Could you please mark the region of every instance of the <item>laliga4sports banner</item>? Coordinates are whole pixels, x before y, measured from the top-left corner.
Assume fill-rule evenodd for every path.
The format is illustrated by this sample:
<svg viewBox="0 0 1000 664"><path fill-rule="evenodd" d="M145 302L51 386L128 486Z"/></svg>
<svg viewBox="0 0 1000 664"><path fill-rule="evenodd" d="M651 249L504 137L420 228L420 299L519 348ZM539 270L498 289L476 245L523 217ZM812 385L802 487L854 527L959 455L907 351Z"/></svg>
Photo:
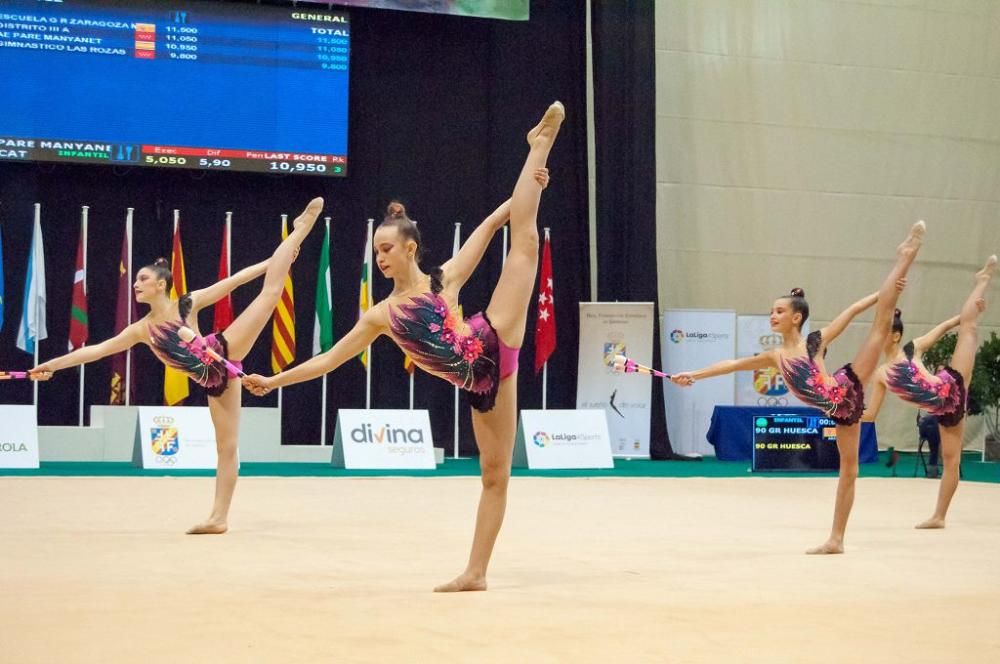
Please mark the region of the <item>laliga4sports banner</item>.
<svg viewBox="0 0 1000 664"><path fill-rule="evenodd" d="M654 309L652 303L580 303L580 325L577 396L577 410L601 409L605 412L612 454L617 457L649 458L651 398L651 379L648 375L616 373L612 368L615 356L622 354L648 367L652 362Z"/></svg>
<svg viewBox="0 0 1000 664"><path fill-rule="evenodd" d="M703 368L718 361L734 359L736 345L736 314L732 311L677 309L665 311L661 328L662 342L663 371L670 374ZM699 381L690 387L665 386L664 395L668 431L673 451L682 454L714 455L714 448L705 440L715 405L733 405L735 378L733 373Z"/></svg>
<svg viewBox="0 0 1000 664"><path fill-rule="evenodd" d="M36 409L34 405L0 405L0 419L3 423L0 433L0 468L39 468L39 453Z"/></svg>
<svg viewBox="0 0 1000 664"><path fill-rule="evenodd" d="M215 469L217 464L215 432L208 407L139 406L138 411L139 425L137 435L137 448L133 454L133 461L145 469L173 470L184 469Z"/></svg>
<svg viewBox="0 0 1000 664"><path fill-rule="evenodd" d="M806 406L789 391L779 370L772 367L757 370L738 372L736 376L736 405L780 407L788 406L801 407ZM750 357L780 347L783 342L782 335L771 330L769 315L739 315L737 319L737 358ZM809 326L807 321L803 326L802 332L803 338L809 334Z"/></svg>

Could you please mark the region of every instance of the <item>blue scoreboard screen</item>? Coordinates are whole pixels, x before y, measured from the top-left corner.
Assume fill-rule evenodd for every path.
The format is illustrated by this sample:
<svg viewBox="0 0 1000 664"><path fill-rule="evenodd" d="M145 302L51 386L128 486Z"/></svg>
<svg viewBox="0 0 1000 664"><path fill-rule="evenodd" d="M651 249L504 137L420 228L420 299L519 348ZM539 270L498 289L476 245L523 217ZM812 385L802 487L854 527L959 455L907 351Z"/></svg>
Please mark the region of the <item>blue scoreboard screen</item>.
<svg viewBox="0 0 1000 664"><path fill-rule="evenodd" d="M0 160L63 161L139 166L344 176L347 172L348 88L351 26L346 11L209 2L56 0L0 0Z"/></svg>

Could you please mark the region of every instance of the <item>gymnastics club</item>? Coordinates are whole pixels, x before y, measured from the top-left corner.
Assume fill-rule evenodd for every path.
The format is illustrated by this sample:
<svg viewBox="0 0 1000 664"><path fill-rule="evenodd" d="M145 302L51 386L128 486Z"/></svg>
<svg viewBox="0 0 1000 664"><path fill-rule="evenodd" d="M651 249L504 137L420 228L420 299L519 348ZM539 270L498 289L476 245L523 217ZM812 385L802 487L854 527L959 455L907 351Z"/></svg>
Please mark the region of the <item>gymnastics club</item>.
<svg viewBox="0 0 1000 664"><path fill-rule="evenodd" d="M194 331L189 327L183 326L178 329L178 335L183 343L197 356L204 361L205 357L223 365L232 376L242 378L246 377L245 373L234 365L228 360L220 355L206 344L203 338L198 337Z"/></svg>
<svg viewBox="0 0 1000 664"><path fill-rule="evenodd" d="M12 371L8 372L4 371L0 371L0 380L25 379L29 379L30 377L29 373L25 371Z"/></svg>
<svg viewBox="0 0 1000 664"><path fill-rule="evenodd" d="M615 356L613 367L614 371L624 373L641 373L667 379L671 379L671 376L662 372L639 364L623 355L619 354Z"/></svg>

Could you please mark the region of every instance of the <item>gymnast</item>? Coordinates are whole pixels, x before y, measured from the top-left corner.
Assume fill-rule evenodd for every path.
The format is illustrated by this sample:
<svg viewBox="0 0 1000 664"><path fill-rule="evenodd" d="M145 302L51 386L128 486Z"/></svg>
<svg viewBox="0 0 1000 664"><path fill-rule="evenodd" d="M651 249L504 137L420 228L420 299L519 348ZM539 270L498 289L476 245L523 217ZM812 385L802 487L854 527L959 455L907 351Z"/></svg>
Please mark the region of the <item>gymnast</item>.
<svg viewBox="0 0 1000 664"><path fill-rule="evenodd" d="M973 288L962 307L960 314L941 323L925 334L900 347L904 327L900 311L896 309L891 333L883 350L885 362L875 373L875 384L868 409L864 413L863 421L875 421L887 389L907 403L926 411L937 418L941 440L944 465L935 510L931 517L914 526L919 529L945 528L945 518L958 484L968 388L970 384L978 341L977 320L986 307L985 294L997 265L997 255L992 255L975 275ZM940 337L956 326L960 329L950 364L936 374L931 374L923 364L921 357Z"/></svg>
<svg viewBox="0 0 1000 664"><path fill-rule="evenodd" d="M804 340L801 335L802 324L809 318L809 308L803 289L797 288L773 303L770 315L771 329L783 335L783 346L751 357L722 361L700 370L675 374L671 380L676 384L687 387L699 379L738 371L773 367L779 369L789 389L802 401L821 410L836 423L837 440L840 462L833 523L830 535L822 545L806 550L810 554L838 554L844 552L844 536L855 493L860 435L860 420L864 410L864 385L877 367L881 350L889 334L895 304L905 284L906 273L919 251L926 225L921 221L913 225L906 239L897 247L895 264L878 291L853 304L822 329L811 333ZM853 361L831 374L826 369L824 359L828 345L841 334L853 318L872 306L876 307L874 320L867 336Z"/></svg>
<svg viewBox="0 0 1000 664"><path fill-rule="evenodd" d="M55 371L90 362L122 352L139 343L147 344L164 365L184 372L194 381L206 388L210 412L215 431L218 457L213 508L207 520L190 528L187 534L222 534L228 530L228 514L238 475L237 445L241 404L240 382L229 380L239 374L226 367L228 362L238 373L242 361L269 320L280 298L285 278L302 242L313 226L323 207L323 198L314 198L294 222L294 229L278 247L270 259L244 269L209 287L183 294L178 300L171 300L172 275L167 261L163 257L138 271L133 285L136 301L150 307L150 312L113 337L97 345L87 346L40 364L30 372L33 379L48 380ZM198 335L197 312L216 303L236 288L262 275L264 279L262 290L246 309L222 332L203 338ZM196 343L188 341L193 330Z"/></svg>
<svg viewBox="0 0 1000 664"><path fill-rule="evenodd" d="M264 395L271 389L315 378L331 371L361 352L379 336L386 333L420 368L468 392L475 438L480 452L481 493L471 551L465 570L453 580L433 589L438 592L487 590L487 569L505 512L516 426L518 352L523 339L529 304L532 299L538 258L539 239L536 220L541 193L549 182L545 164L565 115L562 103L554 102L527 136L529 151L510 199L503 203L478 226L454 257L439 267L424 272L419 264L421 246L420 233L401 208L392 208L375 233L373 243L376 263L384 276L393 280L392 294L363 314L354 328L329 351L270 378L252 374L243 381L253 394ZM460 291L483 256L494 234L510 219L511 247L486 311L463 320L455 315Z"/></svg>

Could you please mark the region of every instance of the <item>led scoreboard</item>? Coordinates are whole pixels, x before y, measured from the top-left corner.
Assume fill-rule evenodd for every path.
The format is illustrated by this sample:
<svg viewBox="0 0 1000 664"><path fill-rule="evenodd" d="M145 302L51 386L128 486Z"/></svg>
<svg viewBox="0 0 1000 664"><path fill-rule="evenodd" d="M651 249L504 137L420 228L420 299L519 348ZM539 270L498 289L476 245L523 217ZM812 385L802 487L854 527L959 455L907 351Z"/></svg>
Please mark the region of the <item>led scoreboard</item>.
<svg viewBox="0 0 1000 664"><path fill-rule="evenodd" d="M832 419L820 416L775 414L764 416L754 416L754 425L752 469L756 471L836 471L839 467L839 453L837 449L836 424Z"/></svg>
<svg viewBox="0 0 1000 664"><path fill-rule="evenodd" d="M346 11L198 1L181 2L66 0L0 0L0 160L63 161L120 165L341 176L347 175L348 84L351 28Z"/></svg>

